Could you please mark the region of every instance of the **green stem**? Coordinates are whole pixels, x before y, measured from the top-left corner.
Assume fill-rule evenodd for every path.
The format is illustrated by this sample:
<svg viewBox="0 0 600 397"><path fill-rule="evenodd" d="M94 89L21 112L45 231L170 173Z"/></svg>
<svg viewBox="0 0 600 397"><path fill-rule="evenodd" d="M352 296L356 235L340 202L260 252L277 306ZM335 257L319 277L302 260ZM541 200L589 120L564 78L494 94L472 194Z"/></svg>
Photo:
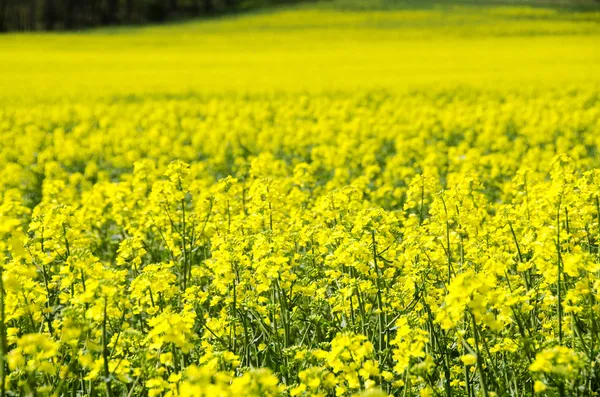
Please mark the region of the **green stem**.
<svg viewBox="0 0 600 397"><path fill-rule="evenodd" d="M479 336L477 331L477 327L474 314L471 312L469 312L471 317L472 327L475 344L476 359L477 359L476 363L478 372L480 376L479 377L480 383L484 397L488 397L488 391L484 373L483 370L483 360L480 352L479 345Z"/></svg>
<svg viewBox="0 0 600 397"><path fill-rule="evenodd" d="M0 383L0 397L6 397L6 392L5 387L7 372L6 363L7 345L7 341L5 323L5 294L3 282L3 273L4 269L3 266L0 266Z"/></svg>
<svg viewBox="0 0 600 397"><path fill-rule="evenodd" d="M377 248L375 236L375 231L371 230L372 240L373 258L376 275L377 296L377 300L379 313L379 336L378 340L379 348L379 352L381 352L386 348L385 339L385 329L384 331L385 323L385 316L383 308L382 296L381 289L381 282L380 271L378 267L377 256Z"/></svg>
<svg viewBox="0 0 600 397"><path fill-rule="evenodd" d="M105 295L104 300L103 318L102 327L102 352L104 371L106 393L108 397L112 397L113 395L111 385L108 355L107 328L107 298Z"/></svg>
<svg viewBox="0 0 600 397"><path fill-rule="evenodd" d="M557 210L557 239L556 243L557 247L558 265L557 282L557 292L558 306L557 310L558 314L558 333L559 343L561 346L563 341L562 320L562 294L561 283L562 261L561 249L560 236L560 205Z"/></svg>

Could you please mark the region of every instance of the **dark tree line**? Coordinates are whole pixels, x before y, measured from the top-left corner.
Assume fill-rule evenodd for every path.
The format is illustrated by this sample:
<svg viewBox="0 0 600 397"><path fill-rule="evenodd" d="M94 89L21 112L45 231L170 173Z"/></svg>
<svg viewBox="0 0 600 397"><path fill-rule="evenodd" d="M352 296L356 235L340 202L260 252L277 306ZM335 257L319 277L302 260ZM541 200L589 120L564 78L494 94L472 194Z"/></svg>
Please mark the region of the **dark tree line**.
<svg viewBox="0 0 600 397"><path fill-rule="evenodd" d="M69 30L96 26L126 24L138 24L155 22L236 11L281 2L276 0L0 0L0 32L5 31Z"/></svg>

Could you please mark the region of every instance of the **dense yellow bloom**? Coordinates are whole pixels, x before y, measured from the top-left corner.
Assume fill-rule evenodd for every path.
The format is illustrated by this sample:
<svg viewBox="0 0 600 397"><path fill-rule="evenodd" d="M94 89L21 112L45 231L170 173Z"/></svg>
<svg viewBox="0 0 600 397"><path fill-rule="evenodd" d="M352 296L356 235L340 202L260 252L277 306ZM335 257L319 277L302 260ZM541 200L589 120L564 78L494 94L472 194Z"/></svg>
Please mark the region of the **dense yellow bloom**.
<svg viewBox="0 0 600 397"><path fill-rule="evenodd" d="M597 128L600 112L591 91L579 90L569 96L564 92L511 94L512 106L490 92L469 91L462 97L451 91L452 104L440 107L428 96L324 95L298 102L279 95L246 98L224 97L207 104L193 98L122 104L132 113L145 115L141 130L160 124L171 138L158 147L134 131L127 141L115 139L108 131L129 118L107 104L97 103L95 127L85 106L54 105L56 123L77 124L81 151L62 152L41 142L39 166L44 177L38 192L35 184L4 190L2 205L2 246L10 388L24 383L28 372L47 373L39 387L63 388L80 378L121 391L128 387L156 395L193 395L200 392L224 395L257 388L296 395L351 395L378 388L387 393L427 394L447 390L460 394L468 388L507 392L515 387L496 375L503 371L539 390L572 387L598 374L593 358L600 297L597 200L600 193L597 159L581 151L579 128ZM227 109L233 105L254 116L258 131L231 129L240 117ZM272 126L273 116L291 128L305 131L292 138ZM560 101L565 112L539 121L552 101ZM344 114L348 111L359 113L371 127L357 126ZM557 141L538 132L552 125L561 130ZM31 349L30 337L48 347L49 357ZM37 174L22 167L16 170L25 180ZM510 140L495 139L502 128L510 130ZM595 136L585 136L590 149L600 145ZM553 150L526 148L529 141ZM79 166L87 158L102 166ZM14 121L26 114L14 107ZM474 127L482 130L477 136L467 133ZM272 373L249 371L267 367ZM48 108L32 110L46 116Z"/></svg>
<svg viewBox="0 0 600 397"><path fill-rule="evenodd" d="M595 395L600 383L600 110L597 70L598 14L535 7L439 8L388 12L342 12L308 7L174 27L170 53L145 55L163 27L123 34L121 48L104 32L0 39L0 301L0 353L8 395L207 396L418 396ZM43 74L30 54L40 45L71 41L79 56L48 56ZM84 43L132 66L118 71L81 53ZM35 87L40 98L10 99L17 88ZM388 2L336 1L349 7L374 7ZM64 94L75 86L90 92L77 97ZM272 71L268 79L255 79L261 69ZM73 81L51 78L69 73ZM203 70L206 83L194 78Z"/></svg>
<svg viewBox="0 0 600 397"><path fill-rule="evenodd" d="M581 90L570 97L563 93L513 95L514 104L488 116L501 102L495 93L474 92L435 113L439 124L430 124L436 107L428 97L374 96L360 109L364 96L322 96L298 104L282 96L217 99L209 106L192 99L123 105L169 130L176 124L153 116L164 105L181 118L175 133L161 146L150 145L141 134L124 143L104 131L128 119L104 103L96 106L102 121L77 133L86 157L111 163L100 167L75 168L84 159L78 151L50 155L51 146L42 152L44 180L35 205L29 203L35 185L5 190L2 203L5 301L11 385L19 385L28 369L53 375L39 384L60 388L75 380L79 367L87 382L108 378L115 391L140 378L134 388L154 394L193 394L211 387L217 395L241 388L263 387L262 376L246 375L248 368L267 367L274 371L263 383L296 395L350 395L378 387L389 393L427 393L440 389L459 393L469 388L512 389L495 375L502 370L549 388L572 387L582 379L595 379L590 347L598 343L591 330L596 326L600 286L597 244L599 179L594 158L579 152L579 138L571 123L595 129L600 113L589 91ZM563 130L557 144L532 127L551 101L560 101L568 112L551 120ZM262 133L249 136L228 128L239 116L227 112L228 106L248 107ZM57 123L91 123L81 105L64 114L56 104ZM44 358L26 349L26 334L52 344L52 355ZM305 133L289 139L269 124L274 116ZM351 109L372 122L369 130L352 124L340 109ZM497 131L511 122L522 127L510 141L496 140ZM529 141L569 152L569 157L520 146ZM222 118L204 138L201 113ZM402 129L384 120L400 118L396 109L404 109ZM449 133L482 127L478 137ZM194 365L204 374L196 380L187 369ZM307 114L316 114L317 127L307 124ZM342 127L335 135L328 128L332 122ZM457 120L456 109L472 110ZM588 138L590 148L600 144L593 136ZM433 147L418 144L428 139L437 142ZM91 143L100 137L106 141L100 147ZM269 112L273 103L281 110L275 115ZM25 179L34 171L18 170ZM207 160L195 162L199 150ZM469 153L468 163L456 153ZM515 363L531 361L529 369ZM230 142L229 150L216 143ZM563 363L559 357L575 357Z"/></svg>

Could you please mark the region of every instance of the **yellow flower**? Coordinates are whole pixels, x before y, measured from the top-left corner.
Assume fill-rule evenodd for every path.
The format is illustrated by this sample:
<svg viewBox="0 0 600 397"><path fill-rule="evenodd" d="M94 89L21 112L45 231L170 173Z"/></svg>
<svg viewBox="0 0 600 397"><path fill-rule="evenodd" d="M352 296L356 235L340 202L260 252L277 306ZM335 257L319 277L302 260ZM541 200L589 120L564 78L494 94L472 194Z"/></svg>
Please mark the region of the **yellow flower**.
<svg viewBox="0 0 600 397"><path fill-rule="evenodd" d="M465 354L467 355L462 355L460 358L463 363L464 364L468 366L473 365L477 362L477 358L475 355L471 354Z"/></svg>
<svg viewBox="0 0 600 397"><path fill-rule="evenodd" d="M536 393L540 393L546 391L547 389L547 385L544 383L538 380L534 382L534 390Z"/></svg>

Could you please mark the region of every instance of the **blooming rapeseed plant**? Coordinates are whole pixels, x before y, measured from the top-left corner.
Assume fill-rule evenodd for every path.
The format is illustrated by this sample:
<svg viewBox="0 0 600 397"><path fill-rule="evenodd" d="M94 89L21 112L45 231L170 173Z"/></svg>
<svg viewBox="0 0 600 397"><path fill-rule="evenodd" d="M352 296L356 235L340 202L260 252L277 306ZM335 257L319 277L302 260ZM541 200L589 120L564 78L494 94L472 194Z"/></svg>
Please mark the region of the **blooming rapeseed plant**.
<svg viewBox="0 0 600 397"><path fill-rule="evenodd" d="M549 89L507 86L431 88L400 92L361 89L312 93L285 92L108 96L1 102L0 117L0 396L326 396L533 396L596 396L600 391L600 97L592 83ZM495 10L515 35L549 30L555 14L531 9ZM389 24L399 21L414 26L430 11L364 20L350 12L343 23ZM583 35L596 29L594 15L575 13L559 29ZM540 18L540 26L529 20L520 25L519 18Z"/></svg>
<svg viewBox="0 0 600 397"><path fill-rule="evenodd" d="M432 96L324 95L298 102L282 96L214 99L210 104L189 98L122 103L119 113L111 104L97 102L92 113L83 105L60 104L26 110L39 116L32 120L23 108L11 107L2 119L4 142L18 155L17 136L21 128L44 129L47 117L73 130L36 135L37 159L2 154L0 161L8 173L1 173L2 333L6 389L18 392L61 395L74 390L80 394L179 396L183 395L329 396L374 395L511 395L595 393L599 379L600 164L593 154L600 143L594 134L583 134L598 128L600 109L594 93L583 89L572 92L503 94L476 91L439 93L448 102L442 106ZM232 128L241 122L231 108L244 108L254 118L254 130ZM124 139L109 131L131 128L129 114L138 114L140 124ZM157 146L147 135L156 129L167 139ZM302 134L291 136L275 125L274 121ZM359 126L346 112L369 121ZM555 102L562 104L560 113L548 109ZM68 139L78 150L62 150Z"/></svg>

